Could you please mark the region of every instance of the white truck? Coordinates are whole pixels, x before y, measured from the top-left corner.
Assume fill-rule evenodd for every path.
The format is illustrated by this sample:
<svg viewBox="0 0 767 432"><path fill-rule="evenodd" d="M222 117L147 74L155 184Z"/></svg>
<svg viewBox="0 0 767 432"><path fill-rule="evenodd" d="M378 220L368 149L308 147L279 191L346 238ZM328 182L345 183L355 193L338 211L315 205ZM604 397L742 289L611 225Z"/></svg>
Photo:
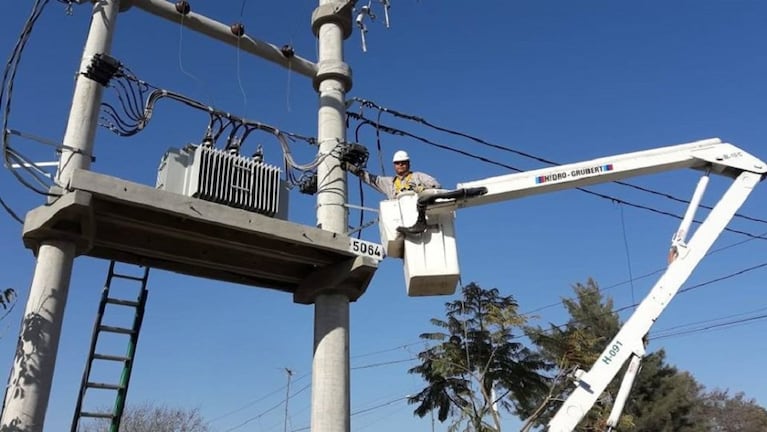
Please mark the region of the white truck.
<svg viewBox="0 0 767 432"><path fill-rule="evenodd" d="M578 370L575 375L575 388L548 424L549 432L568 432L574 430L630 357L631 362L615 400L608 424L608 430L616 425L645 351L645 337L654 323L755 187L766 176L767 164L735 146L715 138L695 142L618 155L458 184L455 190L428 191L420 195L405 193L393 200L383 201L380 206L380 228L383 246L388 256L403 258L407 292L412 296L452 294L455 290L459 275L453 218L455 209L521 198L532 195L585 186L665 171L688 168L701 171L702 175L678 230L672 239L667 269L588 371ZM688 241L690 227L709 179L709 173L733 178L732 184Z"/></svg>

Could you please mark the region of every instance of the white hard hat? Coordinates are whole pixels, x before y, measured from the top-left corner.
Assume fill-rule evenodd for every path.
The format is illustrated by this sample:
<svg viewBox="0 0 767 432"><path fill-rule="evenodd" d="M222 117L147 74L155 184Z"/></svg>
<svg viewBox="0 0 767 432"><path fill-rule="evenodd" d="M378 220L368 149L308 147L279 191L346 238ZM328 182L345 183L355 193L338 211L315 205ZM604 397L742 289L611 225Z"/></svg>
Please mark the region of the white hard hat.
<svg viewBox="0 0 767 432"><path fill-rule="evenodd" d="M402 150L399 150L394 153L392 162L409 161L409 156L407 152Z"/></svg>

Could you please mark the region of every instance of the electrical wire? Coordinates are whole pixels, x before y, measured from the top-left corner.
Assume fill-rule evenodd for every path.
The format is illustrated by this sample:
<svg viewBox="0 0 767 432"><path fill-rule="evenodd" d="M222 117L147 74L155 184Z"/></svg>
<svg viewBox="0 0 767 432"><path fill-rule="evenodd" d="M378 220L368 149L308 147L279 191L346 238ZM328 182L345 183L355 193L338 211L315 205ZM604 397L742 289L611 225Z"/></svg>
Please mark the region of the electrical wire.
<svg viewBox="0 0 767 432"><path fill-rule="evenodd" d="M239 88L243 97L243 113L247 115L248 104L248 100L246 92L242 81L241 74L241 42L242 36L237 36L236 57L236 61L237 77ZM240 21L242 22L247 1L248 0L242 0L241 4L240 13Z"/></svg>
<svg viewBox="0 0 767 432"><path fill-rule="evenodd" d="M379 127L381 131L396 136L403 136L417 140L429 145L463 155L490 164L509 169L514 172L522 172L523 170L514 166L500 162L462 150L433 141L406 131L381 124L356 113L348 112L348 116L357 120L363 122ZM576 190L616 203L681 220L684 218L674 213L641 204L634 203L617 197L593 191L585 188L577 187ZM766 239L764 236L757 236L748 232L727 227L726 231L753 238ZM701 223L701 221L696 219L694 223Z"/></svg>
<svg viewBox="0 0 767 432"><path fill-rule="evenodd" d="M762 268L767 267L767 262L763 263L730 273L724 276L702 282L679 290L677 294L681 294L702 288L706 286L710 285L742 275ZM583 324L584 320L575 319L559 325L552 325L547 329L542 331L543 333L552 332L558 329L560 330L568 326L576 324ZM618 314L623 311L637 307L640 303L633 303L622 307L596 315L597 317Z"/></svg>
<svg viewBox="0 0 767 432"><path fill-rule="evenodd" d="M207 94L207 89L202 80L193 74L189 72L184 68L182 59L183 45L184 26L184 22L186 18L186 14L181 14L181 17L179 21L179 33L178 56L178 62L179 70L185 75L193 80L202 90L204 94ZM215 103L212 97L210 97L211 103Z"/></svg>
<svg viewBox="0 0 767 432"><path fill-rule="evenodd" d="M751 315L765 311L767 307L763 307L748 312L733 314L716 318L712 318L673 326L658 330L652 333L652 338L656 339L667 334L674 333L686 327L691 327L695 326L706 325L727 319L738 317L742 317L745 315ZM684 330L690 330L689 328Z"/></svg>
<svg viewBox="0 0 767 432"><path fill-rule="evenodd" d="M666 270L666 267L662 267L637 277L628 279L599 289L600 294L613 289L628 284L633 284L633 282L638 281L663 272ZM746 243L755 240L755 238L749 238L724 246L709 251L704 257L705 258L716 253L724 251L732 248L741 246ZM555 302L538 307L520 315L529 317L538 312L555 307L560 306L562 302ZM759 235L761 237L767 237L767 231Z"/></svg>
<svg viewBox="0 0 767 432"><path fill-rule="evenodd" d="M633 281L633 276L631 258L626 227L624 214L623 207L619 205L620 214L623 239L624 246L627 264L627 268L629 277L631 291L631 295L632 303L636 303L635 294L635 289Z"/></svg>
<svg viewBox="0 0 767 432"><path fill-rule="evenodd" d="M352 359L356 358L360 358L370 356L377 355L389 352L405 349L406 351L408 347L415 345L422 345L424 341L418 341L399 345L395 347L390 348L357 355L351 357Z"/></svg>
<svg viewBox="0 0 767 432"><path fill-rule="evenodd" d="M0 108L2 112L2 126L0 130L0 147L2 151L5 166L20 183L31 190L44 195L50 195L47 191L39 189L28 182L12 167L13 161L26 160L19 153L11 148L8 141L10 132L8 125L12 107L13 92L15 79L26 45L29 40L35 24L48 4L50 0L36 0L33 5L29 16L24 24L13 50L4 68L0 89ZM24 222L5 200L0 197L0 205L16 222ZM19 167L35 175L26 163L22 162Z"/></svg>
<svg viewBox="0 0 767 432"><path fill-rule="evenodd" d="M361 409L351 412L350 416L354 416L362 414L382 408L389 406L400 401L408 399L411 396L406 395L374 406L372 407ZM312 427L310 426L306 426L298 429L293 429L292 432L298 432L308 430Z"/></svg>
<svg viewBox="0 0 767 432"><path fill-rule="evenodd" d="M767 319L767 314L762 314L760 315L741 319L710 325L700 328L684 330L658 336L652 336L652 339L661 339L685 335L723 328L729 328L741 325L748 324Z"/></svg>
<svg viewBox="0 0 767 432"><path fill-rule="evenodd" d="M306 173L315 169L330 155L338 157L345 143L340 142L327 153L318 153L309 163L298 163L293 157L288 140L293 141L302 140L311 145L318 145L317 139L290 132L284 132L273 126L241 117L215 108L176 92L159 88L139 79L121 64L118 71L113 78L114 83L109 87L116 91L119 105L102 103L101 125L120 136L131 136L143 130L150 123L158 101L166 98L208 113L210 118L204 142L211 143L217 142L227 130L229 131L226 148L237 151L248 136L255 131L263 131L275 136L282 150L287 181L293 186L301 184L302 177L295 176L294 170Z"/></svg>
<svg viewBox="0 0 767 432"><path fill-rule="evenodd" d="M267 393L242 405L235 409L215 417L208 422L212 423L232 415L242 411L262 401L267 399L271 396L285 390L287 386L284 385ZM300 376L293 381L294 383L299 381L309 376L311 374L307 373Z"/></svg>
<svg viewBox="0 0 767 432"><path fill-rule="evenodd" d="M462 137L490 148L507 152L549 165L561 165L561 163L546 158L505 146L492 143L480 138L466 133L439 126L426 120L419 116L404 113L384 107L374 102L360 98L352 98L353 101L358 102L362 106L373 108L379 110L379 112L385 112L399 118L416 122L436 130L456 136ZM614 183L627 187L682 203L689 204L689 200L679 198L667 193L636 185L622 181L616 181ZM763 223L767 224L767 220L744 215L736 213L735 217L755 222ZM700 207L709 210L713 209L712 207L700 204Z"/></svg>
<svg viewBox="0 0 767 432"><path fill-rule="evenodd" d="M373 368L403 363L410 362L418 360L418 358L409 358L405 359L395 360L390 361L374 363L370 364L353 367L350 368L350 370L357 370Z"/></svg>
<svg viewBox="0 0 767 432"><path fill-rule="evenodd" d="M253 421L258 419L271 412L284 405L288 400L293 398L311 387L311 383L306 385L292 394L288 396L283 400L258 414L247 419L241 423L237 425L227 429L223 432L230 432L239 429L244 426Z"/></svg>
<svg viewBox="0 0 767 432"><path fill-rule="evenodd" d="M258 397L243 404L237 408L217 416L208 421L211 423L216 422L242 411L268 398L285 390L287 386L284 385L272 390L263 395ZM350 359L354 359L372 356L378 356L385 353L401 350L414 345L421 345L424 341L418 341L399 345L395 347L364 353L350 357ZM350 368L351 370L366 369L387 366L393 364L397 364L415 360L415 358L407 358L409 359L394 360L392 361L364 364ZM294 384L310 376L310 373L305 373L293 380Z"/></svg>

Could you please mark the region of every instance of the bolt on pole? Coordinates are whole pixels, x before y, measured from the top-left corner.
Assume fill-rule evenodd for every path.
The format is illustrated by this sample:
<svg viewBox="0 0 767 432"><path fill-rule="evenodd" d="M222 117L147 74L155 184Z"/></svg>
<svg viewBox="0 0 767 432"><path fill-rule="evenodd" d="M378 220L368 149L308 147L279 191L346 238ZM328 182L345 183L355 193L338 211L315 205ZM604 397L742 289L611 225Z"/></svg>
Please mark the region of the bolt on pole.
<svg viewBox="0 0 767 432"><path fill-rule="evenodd" d="M48 403L73 263L76 252L74 243L52 238L43 242L37 252L37 262L21 327L17 351L5 396L2 414L0 418L0 431L42 432ZM66 188L74 169L89 169L103 87L79 73L77 78L60 160L58 174L58 184ZM101 0L94 3L91 23L80 66L80 72L84 72L95 53L109 54L116 20L119 10L119 0Z"/></svg>
<svg viewBox="0 0 767 432"><path fill-rule="evenodd" d="M333 152L337 145L346 141L345 111L345 96L351 87L351 71L343 60L343 42L351 33L351 7L353 2L328 0L319 0L319 6L312 15L312 29L318 40L318 72L314 79L314 85L319 94L318 133L320 155L327 155L318 168L317 222L320 228L337 233L345 233L348 227L346 176ZM319 293L315 300L311 427L312 432L350 432L349 320L350 299L346 294L332 292Z"/></svg>

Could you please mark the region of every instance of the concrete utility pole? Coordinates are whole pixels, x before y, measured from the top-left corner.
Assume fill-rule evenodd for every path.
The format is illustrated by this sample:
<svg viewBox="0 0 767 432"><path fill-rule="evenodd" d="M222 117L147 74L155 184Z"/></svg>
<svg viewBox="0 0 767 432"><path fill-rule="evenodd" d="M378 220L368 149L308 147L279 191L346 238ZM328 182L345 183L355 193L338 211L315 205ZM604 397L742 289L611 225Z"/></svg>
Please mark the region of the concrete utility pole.
<svg viewBox="0 0 767 432"><path fill-rule="evenodd" d="M37 262L24 315L13 369L6 392L0 426L2 431L37 432L42 431L47 408L73 263L76 252L74 242L52 239L41 243L38 251ZM58 183L63 186L67 185L75 168L88 169L90 165L93 143L102 94L101 85L79 73L77 79L73 99L63 143L65 147L61 155L58 173ZM80 66L80 73L84 72L96 53L109 54L117 16L119 11L119 0L99 0L94 3L91 23Z"/></svg>
<svg viewBox="0 0 767 432"><path fill-rule="evenodd" d="M347 293L335 291L331 288L318 294L315 300L314 347L312 383L312 397L311 432L350 432L349 324L350 299ZM351 10L353 2L345 1L321 0L312 17L312 29L318 40L318 71L313 83L320 96L318 120L318 137L321 154L329 154L338 144L346 141L345 114L345 94L351 89L351 70L343 60L343 42L351 33ZM346 205L346 176L336 156L328 156L318 168L317 222L321 229L344 234L348 229L348 217Z"/></svg>

